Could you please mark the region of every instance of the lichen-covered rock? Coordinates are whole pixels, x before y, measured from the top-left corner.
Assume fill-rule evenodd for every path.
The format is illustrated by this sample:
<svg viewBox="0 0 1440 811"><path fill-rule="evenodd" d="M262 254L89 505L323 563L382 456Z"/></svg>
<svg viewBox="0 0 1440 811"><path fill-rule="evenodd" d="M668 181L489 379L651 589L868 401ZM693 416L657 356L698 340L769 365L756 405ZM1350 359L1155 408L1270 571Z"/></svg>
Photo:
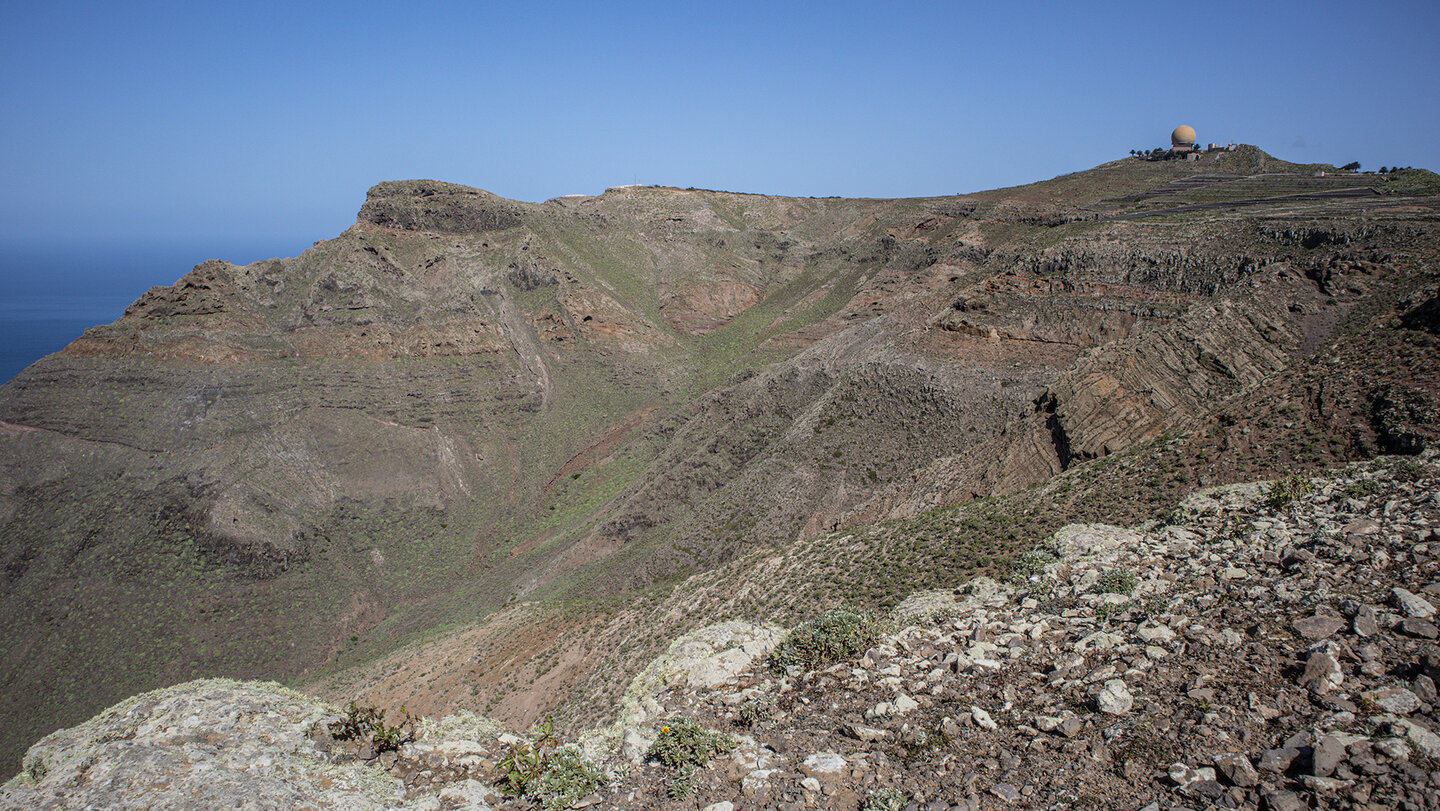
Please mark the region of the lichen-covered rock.
<svg viewBox="0 0 1440 811"><path fill-rule="evenodd" d="M341 765L329 763L311 737L319 725L337 717L333 707L273 683L200 680L131 697L76 727L56 731L31 747L24 760L22 772L0 789L0 809L45 809L258 809L291 808L379 809L400 807L404 785L380 769L356 763Z"/></svg>
<svg viewBox="0 0 1440 811"><path fill-rule="evenodd" d="M1107 553L1126 548L1133 548L1143 541L1143 537L1132 530L1101 524L1072 524L1063 527L1057 532L1051 542L1057 555L1066 560L1082 557L1103 557Z"/></svg>
<svg viewBox="0 0 1440 811"><path fill-rule="evenodd" d="M1097 707L1102 712L1113 715L1123 715L1128 713L1133 705L1133 697L1128 690L1123 680L1113 679L1107 682L1097 697Z"/></svg>
<svg viewBox="0 0 1440 811"><path fill-rule="evenodd" d="M1235 509L1257 500L1274 483L1266 481L1230 484L1203 488L1192 493L1181 500L1179 508L1182 513L1194 516L1216 514Z"/></svg>
<svg viewBox="0 0 1440 811"><path fill-rule="evenodd" d="M644 752L636 745L625 745L626 741L649 740L638 728L650 729L662 710L654 699L673 685L702 689L713 688L732 678L771 651L781 638L784 630L776 626L737 621L729 621L701 628L681 637L633 678L622 699L617 722L583 737L582 748L588 758L597 760L608 759L620 751L627 760L635 760L634 754Z"/></svg>

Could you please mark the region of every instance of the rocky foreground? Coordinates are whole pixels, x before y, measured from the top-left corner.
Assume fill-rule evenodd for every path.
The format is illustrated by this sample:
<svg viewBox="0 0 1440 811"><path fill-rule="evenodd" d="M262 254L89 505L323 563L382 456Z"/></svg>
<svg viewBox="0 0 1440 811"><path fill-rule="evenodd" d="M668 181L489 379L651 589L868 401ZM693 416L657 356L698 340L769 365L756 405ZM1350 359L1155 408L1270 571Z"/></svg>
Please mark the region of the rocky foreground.
<svg viewBox="0 0 1440 811"><path fill-rule="evenodd" d="M764 626L731 622L682 639L633 683L619 724L591 735L575 749L553 749L534 731L522 738L469 714L418 724L416 737L396 749L343 738L343 712L275 685L206 680L137 696L31 747L21 773L0 791L2 808L550 808L842 809L1065 808L1440 808L1440 628L1440 465L1434 456L1384 459L1321 478L1234 486L1198 492L1185 500L1168 526L1068 525L1019 563L1009 583L978 579L952 591L916 594L896 610L865 652L816 669L772 670L769 653L784 634ZM659 762L690 722L715 732L713 754L698 770ZM506 797L503 768L535 752L574 768L528 784L526 797Z"/></svg>

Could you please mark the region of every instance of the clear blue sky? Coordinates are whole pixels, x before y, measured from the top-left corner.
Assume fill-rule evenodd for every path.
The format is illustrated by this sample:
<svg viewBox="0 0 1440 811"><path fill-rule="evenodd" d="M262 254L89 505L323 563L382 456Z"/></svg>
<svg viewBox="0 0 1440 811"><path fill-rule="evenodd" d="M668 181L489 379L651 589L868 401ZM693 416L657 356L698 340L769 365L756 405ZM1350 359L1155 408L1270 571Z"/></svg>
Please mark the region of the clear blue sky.
<svg viewBox="0 0 1440 811"><path fill-rule="evenodd" d="M237 261L294 253L349 226L368 187L379 180L424 177L455 181L530 201L635 182L797 195L906 196L957 193L1045 179L1164 143L1172 126L1191 123L1203 141L1246 141L1290 160L1440 167L1440 2L891 3L887 2L567 3L75 2L0 0L0 250L11 250L0 273L26 272L13 246L195 245L195 261L217 255ZM152 283L171 282L189 266L157 268Z"/></svg>

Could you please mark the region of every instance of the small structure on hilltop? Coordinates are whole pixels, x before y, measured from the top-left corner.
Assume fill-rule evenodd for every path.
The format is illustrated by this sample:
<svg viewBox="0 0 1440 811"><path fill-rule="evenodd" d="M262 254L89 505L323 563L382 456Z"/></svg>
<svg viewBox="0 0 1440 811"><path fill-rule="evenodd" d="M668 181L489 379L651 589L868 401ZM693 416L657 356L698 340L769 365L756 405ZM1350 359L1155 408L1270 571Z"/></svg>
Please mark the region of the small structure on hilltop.
<svg viewBox="0 0 1440 811"><path fill-rule="evenodd" d="M1173 130L1170 136L1170 149L1158 148L1147 150L1132 150L1131 155L1150 161L1175 159L1198 160L1203 152L1233 151L1234 143L1224 146L1212 143L1202 149L1197 143L1197 134L1193 127L1186 125L1180 125Z"/></svg>
<svg viewBox="0 0 1440 811"><path fill-rule="evenodd" d="M1176 157L1196 161L1199 157L1199 151L1196 145L1196 131L1188 125L1182 125L1175 128L1170 135L1171 145L1168 157Z"/></svg>
<svg viewBox="0 0 1440 811"><path fill-rule="evenodd" d="M1192 152L1196 151L1196 131L1188 125L1180 125L1173 130L1170 137L1171 143L1171 151L1179 153Z"/></svg>

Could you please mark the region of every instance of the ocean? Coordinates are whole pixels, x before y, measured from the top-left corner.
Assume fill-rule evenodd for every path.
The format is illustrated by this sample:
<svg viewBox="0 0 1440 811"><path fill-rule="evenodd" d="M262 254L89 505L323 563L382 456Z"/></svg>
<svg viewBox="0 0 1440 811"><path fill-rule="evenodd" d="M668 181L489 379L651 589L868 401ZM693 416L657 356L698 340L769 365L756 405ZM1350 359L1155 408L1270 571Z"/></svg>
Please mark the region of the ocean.
<svg viewBox="0 0 1440 811"><path fill-rule="evenodd" d="M119 240L96 240L79 243L72 240L28 241L0 240L0 384L7 382L31 363L64 347L92 326L113 322L122 316L126 307L152 286L172 284L198 263L215 257L241 264L279 256L295 256L310 244L291 239L222 240L181 239L147 243Z"/></svg>
<svg viewBox="0 0 1440 811"><path fill-rule="evenodd" d="M32 362L61 349L84 332L88 327L111 322L119 318L134 297L123 295L96 296L78 295L16 295L0 302L0 383L7 382Z"/></svg>

